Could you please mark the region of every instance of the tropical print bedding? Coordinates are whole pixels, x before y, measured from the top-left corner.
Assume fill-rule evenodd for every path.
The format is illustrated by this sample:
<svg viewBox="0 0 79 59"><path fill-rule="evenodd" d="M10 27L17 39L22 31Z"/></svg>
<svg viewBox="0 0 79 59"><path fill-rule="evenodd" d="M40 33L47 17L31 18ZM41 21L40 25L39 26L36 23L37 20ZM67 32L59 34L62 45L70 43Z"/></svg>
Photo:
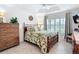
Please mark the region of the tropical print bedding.
<svg viewBox="0 0 79 59"><path fill-rule="evenodd" d="M45 33L46 32L43 33L35 31L34 28L28 28L28 30L25 34L25 40L35 44L39 46L42 52L43 53L47 53L47 38L49 35L49 37L53 36L53 34Z"/></svg>

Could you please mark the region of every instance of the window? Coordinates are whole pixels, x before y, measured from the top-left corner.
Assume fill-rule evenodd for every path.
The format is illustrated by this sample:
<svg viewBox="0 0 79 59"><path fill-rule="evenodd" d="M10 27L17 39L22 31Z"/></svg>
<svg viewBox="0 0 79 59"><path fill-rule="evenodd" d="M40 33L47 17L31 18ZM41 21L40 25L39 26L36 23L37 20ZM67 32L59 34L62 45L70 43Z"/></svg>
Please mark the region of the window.
<svg viewBox="0 0 79 59"><path fill-rule="evenodd" d="M61 19L53 19L49 20L48 18L47 23L47 30L53 32L59 32L60 34L64 34L65 30L65 19L63 18L59 18Z"/></svg>

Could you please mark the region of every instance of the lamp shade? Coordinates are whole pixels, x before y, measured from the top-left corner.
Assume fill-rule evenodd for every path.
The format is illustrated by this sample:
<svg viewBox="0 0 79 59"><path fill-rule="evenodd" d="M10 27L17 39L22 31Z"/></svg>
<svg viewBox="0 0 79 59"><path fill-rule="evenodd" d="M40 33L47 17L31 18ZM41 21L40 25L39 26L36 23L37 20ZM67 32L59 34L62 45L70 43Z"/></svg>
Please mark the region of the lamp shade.
<svg viewBox="0 0 79 59"><path fill-rule="evenodd" d="M5 12L0 11L0 16L4 16L5 14Z"/></svg>

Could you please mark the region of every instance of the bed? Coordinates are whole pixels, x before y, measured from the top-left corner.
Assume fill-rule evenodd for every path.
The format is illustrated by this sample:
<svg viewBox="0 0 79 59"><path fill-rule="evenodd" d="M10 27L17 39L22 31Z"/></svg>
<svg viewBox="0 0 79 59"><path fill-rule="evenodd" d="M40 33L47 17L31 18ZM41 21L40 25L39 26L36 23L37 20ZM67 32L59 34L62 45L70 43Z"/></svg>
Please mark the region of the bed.
<svg viewBox="0 0 79 59"><path fill-rule="evenodd" d="M58 32L56 33L51 33L47 31L36 31L32 28L34 27L29 27L31 28L26 30L25 28L24 40L25 42L29 42L36 45L40 48L42 53L48 53L51 48L52 48L54 44L58 42ZM27 26L26 28L28 28Z"/></svg>

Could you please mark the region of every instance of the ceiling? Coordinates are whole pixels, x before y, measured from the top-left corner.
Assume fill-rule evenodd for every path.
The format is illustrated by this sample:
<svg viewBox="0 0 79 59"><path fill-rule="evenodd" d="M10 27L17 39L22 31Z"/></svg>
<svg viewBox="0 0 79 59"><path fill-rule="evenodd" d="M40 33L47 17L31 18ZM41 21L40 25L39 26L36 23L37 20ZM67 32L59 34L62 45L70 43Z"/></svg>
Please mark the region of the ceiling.
<svg viewBox="0 0 79 59"><path fill-rule="evenodd" d="M1 4L0 6L0 10L7 11L12 11L10 10L16 11L21 10L22 11L26 11L28 13L52 13L59 12L65 10L67 10L79 7L79 4Z"/></svg>

